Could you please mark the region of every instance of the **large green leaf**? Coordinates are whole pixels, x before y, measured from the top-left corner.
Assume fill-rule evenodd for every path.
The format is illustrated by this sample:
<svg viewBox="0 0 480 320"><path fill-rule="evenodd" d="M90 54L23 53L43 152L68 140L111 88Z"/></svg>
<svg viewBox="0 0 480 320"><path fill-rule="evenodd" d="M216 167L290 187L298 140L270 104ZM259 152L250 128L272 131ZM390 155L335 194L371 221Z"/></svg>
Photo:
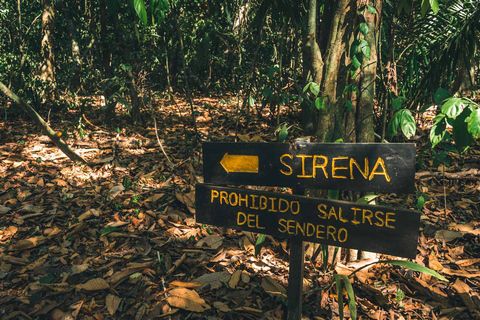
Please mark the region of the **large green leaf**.
<svg viewBox="0 0 480 320"><path fill-rule="evenodd" d="M376 8L374 6L368 5L366 6L368 11L373 14L376 14L377 12Z"/></svg>
<svg viewBox="0 0 480 320"><path fill-rule="evenodd" d="M438 0L429 0L430 7L431 7L433 12L436 14L438 13L439 9L439 7Z"/></svg>
<svg viewBox="0 0 480 320"><path fill-rule="evenodd" d="M264 246L265 238L266 240L266 235L264 234L260 234L257 239L255 246L255 256L256 258L261 251L261 250Z"/></svg>
<svg viewBox="0 0 480 320"><path fill-rule="evenodd" d="M451 97L451 95L449 91L443 88L438 88L435 93L434 96L434 102L438 105L439 105L445 100L450 97Z"/></svg>
<svg viewBox="0 0 480 320"><path fill-rule="evenodd" d="M363 35L367 35L369 31L369 28L367 24L365 23L360 23L359 27L360 31Z"/></svg>
<svg viewBox="0 0 480 320"><path fill-rule="evenodd" d="M352 320L356 320L357 318L357 310L355 300L355 296L352 285L348 277L344 275L343 274L342 279L343 279L348 298L348 302L350 314Z"/></svg>
<svg viewBox="0 0 480 320"><path fill-rule="evenodd" d="M384 260L376 262L378 263L389 264L402 267L411 269L412 270L421 272L432 276L444 281L448 281L447 279L435 271L429 268L410 261L396 260Z"/></svg>
<svg viewBox="0 0 480 320"><path fill-rule="evenodd" d="M401 116L400 112L396 112L393 116L388 125L387 130L387 134L389 138L390 139L392 139L394 137L398 130L398 128L400 124L400 120Z"/></svg>
<svg viewBox="0 0 480 320"><path fill-rule="evenodd" d="M314 95L318 95L320 90L319 84L318 84L314 82L312 82L310 86L310 90Z"/></svg>
<svg viewBox="0 0 480 320"><path fill-rule="evenodd" d="M279 142L284 142L286 139L288 135L288 129L286 124L284 124L281 130L280 130L278 138Z"/></svg>
<svg viewBox="0 0 480 320"><path fill-rule="evenodd" d="M459 151L463 151L467 147L468 147L473 143L473 138L468 129L467 119L471 113L471 111L469 108L465 108L455 119L453 123L453 137L456 145Z"/></svg>
<svg viewBox="0 0 480 320"><path fill-rule="evenodd" d="M410 110L404 109L399 111L400 115L400 126L403 133L407 138L409 138L415 135L416 129L416 125L415 120L411 114Z"/></svg>
<svg viewBox="0 0 480 320"><path fill-rule="evenodd" d="M440 114L434 119L437 119L431 129L430 134L430 141L432 144L432 148L442 141L445 135L446 131L446 125L445 116L444 114Z"/></svg>
<svg viewBox="0 0 480 320"><path fill-rule="evenodd" d="M354 40L351 45L350 50L350 56L354 57L353 56L358 52L358 49L360 45L360 40L356 39L358 40Z"/></svg>
<svg viewBox="0 0 480 320"><path fill-rule="evenodd" d="M360 55L357 54L353 55L352 60L352 65L355 70L359 68L360 68L361 64L361 62L359 58L359 56ZM361 56L360 57L361 59Z"/></svg>
<svg viewBox="0 0 480 320"><path fill-rule="evenodd" d="M393 110L398 110L402 107L404 99L405 100L407 99L404 97L397 97L399 98L395 98L392 103Z"/></svg>
<svg viewBox="0 0 480 320"><path fill-rule="evenodd" d="M472 136L475 140L476 139L480 137L480 108L477 108L473 110L468 118L468 131Z"/></svg>
<svg viewBox="0 0 480 320"><path fill-rule="evenodd" d="M349 112L353 111L353 106L350 100L346 100L345 106L346 108Z"/></svg>
<svg viewBox="0 0 480 320"><path fill-rule="evenodd" d="M326 108L326 106L323 98L321 97L317 97L315 101L315 105L318 110L321 110Z"/></svg>
<svg viewBox="0 0 480 320"><path fill-rule="evenodd" d="M133 0L133 2L134 8L140 20L145 26L147 23L147 15L144 2L143 0Z"/></svg>
<svg viewBox="0 0 480 320"><path fill-rule="evenodd" d="M441 108L442 113L446 115L446 116L454 119L459 115L462 110L463 100L460 98L450 98L445 101Z"/></svg>
<svg viewBox="0 0 480 320"><path fill-rule="evenodd" d="M371 53L370 47L367 41L365 40L361 40L360 42L360 46L361 52L368 58L366 59L370 59Z"/></svg>

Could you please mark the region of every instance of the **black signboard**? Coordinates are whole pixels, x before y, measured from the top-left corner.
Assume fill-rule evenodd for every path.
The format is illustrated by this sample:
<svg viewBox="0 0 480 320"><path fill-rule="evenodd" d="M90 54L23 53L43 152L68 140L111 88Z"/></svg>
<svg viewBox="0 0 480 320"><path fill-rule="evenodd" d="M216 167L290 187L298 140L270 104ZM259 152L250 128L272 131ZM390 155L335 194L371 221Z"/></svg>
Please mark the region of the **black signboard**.
<svg viewBox="0 0 480 320"><path fill-rule="evenodd" d="M196 184L196 221L200 223L237 229L286 238L295 236L302 240L349 248L359 249L410 258L414 258L416 253L420 216L419 212L382 206L378 206L284 194L266 192L244 189L229 188L203 184Z"/></svg>
<svg viewBox="0 0 480 320"><path fill-rule="evenodd" d="M413 192L414 186L415 148L414 144L370 144L328 143L324 144L310 143L306 144L301 147L284 143L223 143L203 143L204 174L205 182L224 185L253 185L295 187L313 187L327 189L408 193Z"/></svg>

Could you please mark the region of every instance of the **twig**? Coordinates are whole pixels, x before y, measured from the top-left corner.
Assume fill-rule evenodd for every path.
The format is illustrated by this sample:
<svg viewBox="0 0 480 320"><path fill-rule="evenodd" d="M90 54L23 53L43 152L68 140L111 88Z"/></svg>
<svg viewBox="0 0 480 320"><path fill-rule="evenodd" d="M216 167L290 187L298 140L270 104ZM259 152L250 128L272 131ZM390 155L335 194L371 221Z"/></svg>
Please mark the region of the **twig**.
<svg viewBox="0 0 480 320"><path fill-rule="evenodd" d="M173 273L184 261L185 260L187 255L184 253L181 257L181 258L175 261L173 266L167 271L167 275L169 275Z"/></svg>
<svg viewBox="0 0 480 320"><path fill-rule="evenodd" d="M155 129L155 133L157 141L162 151L169 163L173 166L174 166L173 162L170 159L166 153L160 140L158 134L157 124L155 116L152 115L152 117L154 121Z"/></svg>

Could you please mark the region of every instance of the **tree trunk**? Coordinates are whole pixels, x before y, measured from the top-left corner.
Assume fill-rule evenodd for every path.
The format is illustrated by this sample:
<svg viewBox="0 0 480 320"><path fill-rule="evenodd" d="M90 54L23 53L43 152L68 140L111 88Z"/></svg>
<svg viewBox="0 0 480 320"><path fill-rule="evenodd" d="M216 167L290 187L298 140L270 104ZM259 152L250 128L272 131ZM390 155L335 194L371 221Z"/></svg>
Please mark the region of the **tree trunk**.
<svg viewBox="0 0 480 320"><path fill-rule="evenodd" d="M304 73L305 85L310 82L315 82L320 86L322 82L323 70L324 65L320 48L317 42L316 35L317 23L316 25L317 17L317 0L309 0L307 27L307 33L304 42L303 54L304 58ZM313 129L314 114L311 105L308 103L302 103L302 126L309 131Z"/></svg>
<svg viewBox="0 0 480 320"><path fill-rule="evenodd" d="M370 59L364 56L362 64L362 75L359 87L360 93L359 103L357 107L356 124L356 136L357 142L374 142L374 111L375 85L377 65L378 60L377 53L377 41L376 41L379 29L383 0L375 0L376 15L366 10L364 11L365 17L365 21L368 26L368 32L364 37L368 44L370 49Z"/></svg>
<svg viewBox="0 0 480 320"><path fill-rule="evenodd" d="M324 66L321 89L320 91L325 103L325 108L319 110L316 135L319 142L334 141L342 136L343 120L343 106L337 105L337 82L342 63L342 58L345 54L346 42L346 30L349 24L346 18L350 16L350 0L340 0L335 3L335 11L333 14L326 54L324 61Z"/></svg>
<svg viewBox="0 0 480 320"><path fill-rule="evenodd" d="M113 77L113 73L111 65L111 55L108 41L107 18L108 18L107 13L106 0L100 0L100 41L101 53L104 75L104 79L110 79ZM106 105L105 112L105 120L113 126L115 119L115 102L110 99L112 93L111 86L108 86L105 90L105 101Z"/></svg>
<svg viewBox="0 0 480 320"><path fill-rule="evenodd" d="M43 11L42 16L42 28L41 51L42 61L39 70L39 78L45 84L45 89L42 89L41 95L41 99L43 102L48 101L53 101L55 97L55 57L53 47L54 49L54 9L52 0L42 0Z"/></svg>
<svg viewBox="0 0 480 320"><path fill-rule="evenodd" d="M60 138L48 125L35 110L31 107L14 93L7 88L4 84L0 82L0 91L2 92L20 106L34 121L54 143L65 155L73 161L78 161L85 164L87 163L83 158L78 155L62 140Z"/></svg>

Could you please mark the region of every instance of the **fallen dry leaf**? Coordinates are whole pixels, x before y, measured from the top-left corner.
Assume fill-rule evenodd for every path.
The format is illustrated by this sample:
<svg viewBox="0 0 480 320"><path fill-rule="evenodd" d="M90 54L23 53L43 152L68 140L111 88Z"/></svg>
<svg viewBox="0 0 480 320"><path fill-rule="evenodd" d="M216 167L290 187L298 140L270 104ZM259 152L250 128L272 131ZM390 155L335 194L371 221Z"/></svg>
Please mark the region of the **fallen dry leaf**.
<svg viewBox="0 0 480 320"><path fill-rule="evenodd" d="M11 209L10 207L7 207L0 205L0 214L4 214L8 213Z"/></svg>
<svg viewBox="0 0 480 320"><path fill-rule="evenodd" d="M438 230L435 235L435 239L439 240L440 241L449 242L463 236L463 234L459 232L448 230Z"/></svg>
<svg viewBox="0 0 480 320"><path fill-rule="evenodd" d="M216 289L221 287L223 282L224 283L228 282L231 276L229 272L227 271L223 271L221 272L211 273L209 274L205 274L193 280L195 282L199 283L204 287L208 285L210 285L211 289Z"/></svg>
<svg viewBox="0 0 480 320"><path fill-rule="evenodd" d="M214 250L219 248L223 243L223 239L221 236L217 235L210 235L206 237L201 239L196 243L196 247L201 247L205 245Z"/></svg>
<svg viewBox="0 0 480 320"><path fill-rule="evenodd" d="M228 283L230 288L235 289L239 282L242 274L242 270L236 270L232 276L231 277Z"/></svg>
<svg viewBox="0 0 480 320"><path fill-rule="evenodd" d="M77 291L82 289L88 291L93 291L104 290L110 288L109 284L102 278L96 278L90 280L83 284L78 284L76 287Z"/></svg>
<svg viewBox="0 0 480 320"><path fill-rule="evenodd" d="M197 282L187 282L177 281L173 281L169 283L170 288L171 287L175 287L192 288L199 287L203 286L199 283Z"/></svg>
<svg viewBox="0 0 480 320"><path fill-rule="evenodd" d="M280 284L275 280L272 278L267 276L262 279L261 285L264 290L268 293L274 296L276 296L286 298L286 289Z"/></svg>
<svg viewBox="0 0 480 320"><path fill-rule="evenodd" d="M111 316L113 316L118 309L119 306L122 299L116 295L110 294L108 295L107 296L105 302L107 309Z"/></svg>
<svg viewBox="0 0 480 320"><path fill-rule="evenodd" d="M173 288L168 294L167 302L168 302L170 306L195 312L202 312L211 308L206 302L202 299L196 291L183 288Z"/></svg>

